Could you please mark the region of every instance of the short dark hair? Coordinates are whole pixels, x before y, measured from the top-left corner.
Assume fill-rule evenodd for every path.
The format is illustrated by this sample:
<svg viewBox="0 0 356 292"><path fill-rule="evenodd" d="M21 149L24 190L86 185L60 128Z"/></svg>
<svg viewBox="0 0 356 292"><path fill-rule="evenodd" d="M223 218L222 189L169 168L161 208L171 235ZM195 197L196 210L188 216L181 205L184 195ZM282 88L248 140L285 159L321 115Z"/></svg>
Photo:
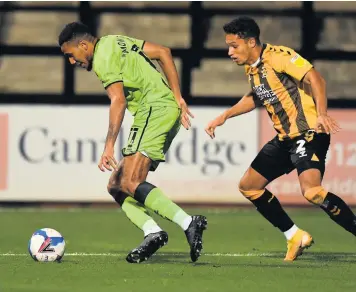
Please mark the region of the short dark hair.
<svg viewBox="0 0 356 292"><path fill-rule="evenodd" d="M223 26L225 33L230 34L235 34L241 38L241 39L254 38L256 39L257 43L260 43L259 36L260 38L260 31L259 27L255 21L251 18L246 16L242 16L235 19L228 23Z"/></svg>
<svg viewBox="0 0 356 292"><path fill-rule="evenodd" d="M73 40L79 37L82 37L87 39L91 39L93 36L90 31L88 27L82 23L78 22L71 22L73 23L68 23L63 29L59 35L58 40L59 47L60 46L61 46L66 42Z"/></svg>

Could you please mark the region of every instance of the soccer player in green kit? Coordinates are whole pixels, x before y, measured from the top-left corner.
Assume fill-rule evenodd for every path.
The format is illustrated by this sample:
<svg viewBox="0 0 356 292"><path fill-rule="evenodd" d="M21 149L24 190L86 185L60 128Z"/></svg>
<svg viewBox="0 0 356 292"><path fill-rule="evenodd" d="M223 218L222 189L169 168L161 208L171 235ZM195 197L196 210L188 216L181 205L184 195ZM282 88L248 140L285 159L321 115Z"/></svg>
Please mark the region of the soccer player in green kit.
<svg viewBox="0 0 356 292"><path fill-rule="evenodd" d="M98 165L101 171L114 170L109 180L107 190L120 206L131 222L144 232L144 241L127 255L126 260L131 263L138 263L146 260L168 242L168 236L149 215L147 209L151 210L168 220L175 222L183 229L190 247L191 260L195 262L201 254L203 230L207 227L206 217L199 215L190 216L183 210L163 194L162 190L146 181L149 171L154 171L160 162L164 162L166 153L172 141L178 132L181 124L187 129L191 126L189 116L193 117L181 95L177 72L169 49L159 45L121 35L108 35L98 39L91 34L87 26L77 22L73 22L66 25L60 34L58 41L62 51L72 65L77 65L89 71L93 70L101 81L111 102L109 113L109 126L104 150ZM127 144L122 150L123 158L118 164L114 157L114 145L120 130L126 108L134 117ZM151 60L157 60L168 80L168 84L154 65Z"/></svg>

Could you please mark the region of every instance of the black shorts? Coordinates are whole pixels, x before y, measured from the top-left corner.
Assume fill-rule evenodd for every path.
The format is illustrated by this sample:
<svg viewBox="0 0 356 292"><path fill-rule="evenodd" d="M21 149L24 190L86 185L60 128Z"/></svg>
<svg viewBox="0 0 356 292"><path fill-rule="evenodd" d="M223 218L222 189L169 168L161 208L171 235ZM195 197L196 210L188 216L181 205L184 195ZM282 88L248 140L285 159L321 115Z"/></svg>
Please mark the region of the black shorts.
<svg viewBox="0 0 356 292"><path fill-rule="evenodd" d="M299 176L303 171L314 168L321 170L320 171L323 177L325 170L325 159L330 143L330 135L323 133L317 133L311 130L304 134L293 139L284 141L280 141L277 136L266 144L264 146L251 164L251 167L263 176L270 182L282 175L287 174L296 168Z"/></svg>

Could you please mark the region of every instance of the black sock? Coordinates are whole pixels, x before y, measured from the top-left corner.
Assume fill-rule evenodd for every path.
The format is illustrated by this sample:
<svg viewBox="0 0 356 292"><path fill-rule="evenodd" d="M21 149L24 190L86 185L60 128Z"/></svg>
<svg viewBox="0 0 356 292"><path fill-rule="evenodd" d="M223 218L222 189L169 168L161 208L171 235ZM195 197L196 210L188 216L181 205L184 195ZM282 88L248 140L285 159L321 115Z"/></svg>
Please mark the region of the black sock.
<svg viewBox="0 0 356 292"><path fill-rule="evenodd" d="M155 186L145 181L140 184L139 185L135 191L134 196L135 199L139 202L143 204L145 204L146 199L150 192L155 188L156 188Z"/></svg>
<svg viewBox="0 0 356 292"><path fill-rule="evenodd" d="M273 225L278 228L283 232L289 230L294 224L293 222L287 214L283 209L279 201L272 193L265 189L265 192L257 199L251 201L256 207L259 212Z"/></svg>
<svg viewBox="0 0 356 292"><path fill-rule="evenodd" d="M116 191L111 193L112 196L115 200L120 206L121 208L125 200L129 195L128 195L125 193L120 191Z"/></svg>
<svg viewBox="0 0 356 292"><path fill-rule="evenodd" d="M329 215L331 219L346 230L350 232L356 236L356 216L344 201L339 197L332 193L328 192L325 198L323 203L320 207Z"/></svg>

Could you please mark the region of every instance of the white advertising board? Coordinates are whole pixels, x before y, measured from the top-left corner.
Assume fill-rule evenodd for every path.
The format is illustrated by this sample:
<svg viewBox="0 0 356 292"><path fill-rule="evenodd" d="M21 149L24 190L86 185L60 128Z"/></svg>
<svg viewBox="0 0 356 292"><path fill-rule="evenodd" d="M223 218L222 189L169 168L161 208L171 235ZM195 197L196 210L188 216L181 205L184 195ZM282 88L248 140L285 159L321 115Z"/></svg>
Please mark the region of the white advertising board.
<svg viewBox="0 0 356 292"><path fill-rule="evenodd" d="M48 201L109 202L114 201L105 189L111 172L102 173L97 167L97 163L103 150L108 124L108 106L0 106L0 201ZM156 171L149 174L148 181L160 187L173 201L182 202L233 203L246 201L238 191L237 185L240 178L258 151L258 115L255 111L235 119L230 120L216 132L216 137L213 141L206 135L204 128L209 121L222 112L225 108L191 107L195 117L192 121L192 128L188 131L182 127L167 154L167 161L161 164ZM116 146L116 153L119 158L121 148L126 142L132 120L131 114L127 113Z"/></svg>

